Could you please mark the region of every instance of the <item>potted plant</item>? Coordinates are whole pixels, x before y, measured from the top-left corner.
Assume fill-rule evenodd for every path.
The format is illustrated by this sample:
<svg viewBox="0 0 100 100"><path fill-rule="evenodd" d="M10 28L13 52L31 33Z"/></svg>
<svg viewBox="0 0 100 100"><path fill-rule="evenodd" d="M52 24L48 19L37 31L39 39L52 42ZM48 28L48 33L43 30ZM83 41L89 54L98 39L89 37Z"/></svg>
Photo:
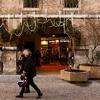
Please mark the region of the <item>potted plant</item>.
<svg viewBox="0 0 100 100"><path fill-rule="evenodd" d="M100 64L99 66L100 63L98 62L100 58L100 55L98 49L100 40L99 42L100 38L99 39L100 34L99 29L99 25L100 24L96 23L96 19L92 18L93 19L87 19L86 22L87 23L84 27L84 28L87 32L87 39L84 38L85 41L83 42L85 43L86 40L87 42L86 43L88 44L84 45L84 49L85 48L89 50L89 52L86 56L87 58L87 62L85 64L81 64L79 65L79 69L83 70L87 70L90 71L90 78L95 79L100 79ZM87 45L89 44L88 43L92 45L88 46Z"/></svg>
<svg viewBox="0 0 100 100"><path fill-rule="evenodd" d="M89 71L86 70L86 71L79 69L74 68L70 69L64 69L60 71L60 75L61 79L68 80L66 81L73 82L86 82L89 78ZM71 41L72 45L71 45L74 52L74 56L76 56L75 53L76 48L75 50L75 48L80 46L81 40L81 31L79 31L76 27L72 26L72 23L69 19L66 24L66 34L68 34L68 36Z"/></svg>

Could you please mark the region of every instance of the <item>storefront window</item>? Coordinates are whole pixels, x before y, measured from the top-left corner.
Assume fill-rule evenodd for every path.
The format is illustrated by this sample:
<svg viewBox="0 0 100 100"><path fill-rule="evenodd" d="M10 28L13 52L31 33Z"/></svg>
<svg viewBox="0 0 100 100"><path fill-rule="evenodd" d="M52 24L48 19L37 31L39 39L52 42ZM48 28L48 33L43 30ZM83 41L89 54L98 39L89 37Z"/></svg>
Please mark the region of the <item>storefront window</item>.
<svg viewBox="0 0 100 100"><path fill-rule="evenodd" d="M41 57L42 55L41 61L42 63L40 64L49 65L47 64L52 65L60 65L65 64L66 66L67 62L67 58L69 45L70 41L67 39L50 39L52 40L45 41L41 41Z"/></svg>

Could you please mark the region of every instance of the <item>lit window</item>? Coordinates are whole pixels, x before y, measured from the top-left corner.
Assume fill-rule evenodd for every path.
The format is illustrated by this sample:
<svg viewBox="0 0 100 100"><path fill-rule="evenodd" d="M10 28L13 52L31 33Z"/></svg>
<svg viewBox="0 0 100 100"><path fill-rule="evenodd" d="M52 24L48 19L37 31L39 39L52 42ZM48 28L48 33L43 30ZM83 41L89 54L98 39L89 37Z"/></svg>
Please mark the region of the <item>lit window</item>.
<svg viewBox="0 0 100 100"><path fill-rule="evenodd" d="M78 0L64 0L64 7L67 8L78 8Z"/></svg>
<svg viewBox="0 0 100 100"><path fill-rule="evenodd" d="M38 0L24 0L24 8L38 8Z"/></svg>

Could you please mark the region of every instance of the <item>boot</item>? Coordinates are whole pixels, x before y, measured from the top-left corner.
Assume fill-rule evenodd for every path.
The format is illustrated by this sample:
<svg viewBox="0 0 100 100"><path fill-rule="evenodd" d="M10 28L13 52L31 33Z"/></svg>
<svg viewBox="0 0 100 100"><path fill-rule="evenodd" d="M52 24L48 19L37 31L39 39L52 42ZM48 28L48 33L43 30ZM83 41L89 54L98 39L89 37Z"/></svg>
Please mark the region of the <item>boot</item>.
<svg viewBox="0 0 100 100"><path fill-rule="evenodd" d="M16 98L23 98L23 95L17 95Z"/></svg>
<svg viewBox="0 0 100 100"><path fill-rule="evenodd" d="M30 88L28 83L25 89L24 93L30 93Z"/></svg>
<svg viewBox="0 0 100 100"><path fill-rule="evenodd" d="M19 95L16 96L16 98L23 98L23 92L21 91Z"/></svg>
<svg viewBox="0 0 100 100"><path fill-rule="evenodd" d="M36 98L36 99L40 99L43 94L41 93L37 95L39 96L37 97Z"/></svg>
<svg viewBox="0 0 100 100"><path fill-rule="evenodd" d="M25 90L24 93L30 93L30 90Z"/></svg>

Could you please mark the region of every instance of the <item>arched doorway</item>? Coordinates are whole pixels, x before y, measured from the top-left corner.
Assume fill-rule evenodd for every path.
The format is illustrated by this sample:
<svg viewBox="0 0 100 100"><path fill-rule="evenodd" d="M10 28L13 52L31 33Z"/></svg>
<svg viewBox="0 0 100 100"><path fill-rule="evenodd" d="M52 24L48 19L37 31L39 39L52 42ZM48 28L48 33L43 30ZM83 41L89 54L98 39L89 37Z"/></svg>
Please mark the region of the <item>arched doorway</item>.
<svg viewBox="0 0 100 100"><path fill-rule="evenodd" d="M41 35L37 33L27 34L28 33L24 33L20 36L17 47L18 49L19 47L22 52L24 49L28 49L32 52L32 56L34 63L35 66L36 64L35 53L38 49L39 51L41 47Z"/></svg>

